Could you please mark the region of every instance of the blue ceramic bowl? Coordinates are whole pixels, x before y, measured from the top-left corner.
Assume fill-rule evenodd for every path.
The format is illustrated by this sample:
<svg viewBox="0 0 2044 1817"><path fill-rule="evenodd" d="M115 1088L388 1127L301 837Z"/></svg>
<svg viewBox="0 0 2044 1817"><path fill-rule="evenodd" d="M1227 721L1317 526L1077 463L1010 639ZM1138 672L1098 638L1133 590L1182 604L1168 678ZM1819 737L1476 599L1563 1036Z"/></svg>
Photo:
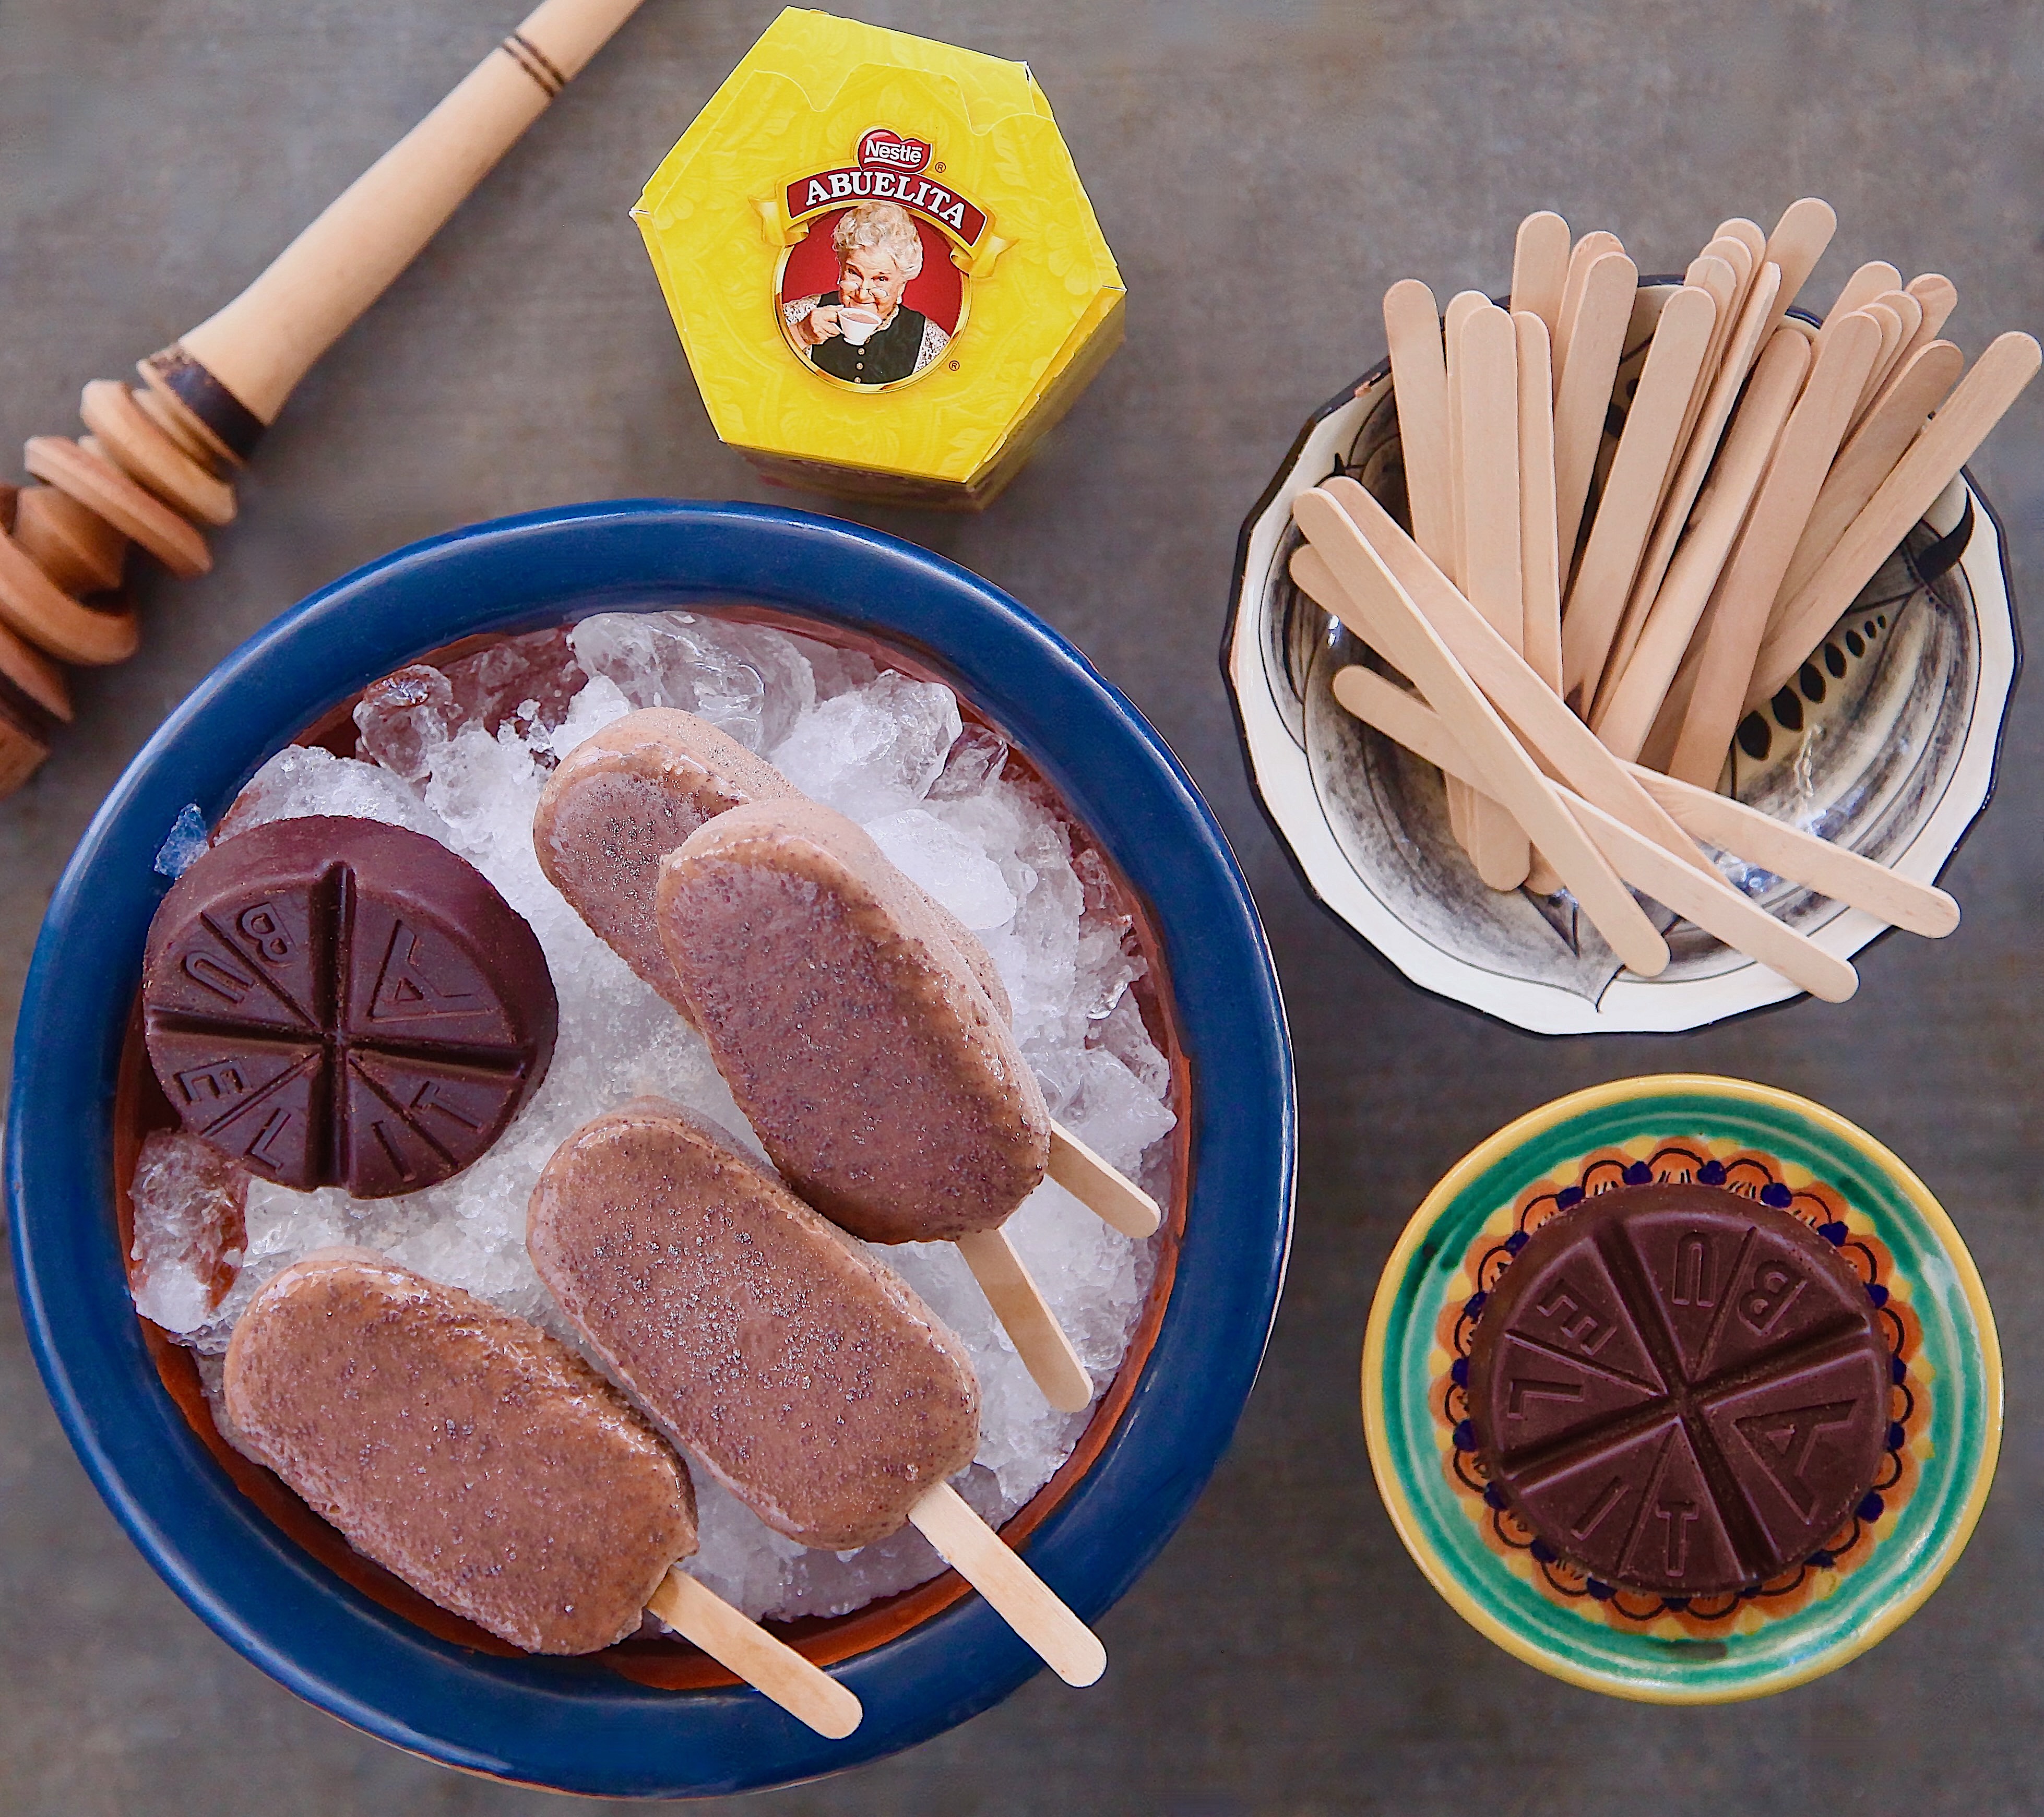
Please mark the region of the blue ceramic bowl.
<svg viewBox="0 0 2044 1817"><path fill-rule="evenodd" d="M1128 1589L1182 1519L1224 1451L1251 1388L1277 1305L1290 1231L1295 1114L1289 1043L1271 961L1244 882L1209 811L1160 738L1070 644L1002 592L951 563L892 538L818 516L740 505L630 500L512 517L413 546L355 572L288 611L228 658L167 722L127 771L89 830L54 895L28 977L17 1041L5 1171L18 1290L36 1360L74 1447L114 1513L172 1589L229 1645L299 1696L385 1741L464 1770L591 1795L667 1798L800 1781L897 1751L956 1725L1003 1698L1039 1666L977 1597L833 1669L864 1703L863 1726L843 1742L817 1738L751 1691L653 1691L590 1662L490 1657L437 1639L341 1581L291 1542L234 1487L163 1390L126 1293L114 1213L112 1097L148 922L165 887L152 862L180 808L194 800L212 822L266 757L374 677L467 634L524 630L604 610L747 601L859 629L926 661L1027 752L1145 899L1172 977L1197 982L1175 1005L1189 1071L1193 1171L1184 1236L1162 1324L1128 1405L1095 1463L1026 1543L1029 1562L1085 1620L1095 1620Z"/></svg>

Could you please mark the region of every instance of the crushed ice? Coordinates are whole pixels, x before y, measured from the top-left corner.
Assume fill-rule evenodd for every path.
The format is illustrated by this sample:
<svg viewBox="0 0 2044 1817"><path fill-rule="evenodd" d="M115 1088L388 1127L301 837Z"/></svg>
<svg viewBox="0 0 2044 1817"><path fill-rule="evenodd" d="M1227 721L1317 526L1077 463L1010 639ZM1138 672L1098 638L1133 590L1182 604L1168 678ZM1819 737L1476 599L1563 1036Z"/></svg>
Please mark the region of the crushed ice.
<svg viewBox="0 0 2044 1817"><path fill-rule="evenodd" d="M1014 1028L1056 1117L1112 1163L1159 1189L1166 1156L1156 1144L1173 1125L1168 1064L1150 1041L1129 986L1144 969L1105 872L1032 784L1003 776L1007 747L983 728L965 728L950 690L878 669L869 659L768 627L664 611L601 615L563 632L513 638L439 670L416 664L372 686L355 714L363 761L309 747L288 747L262 769L223 822L223 834L286 817L336 813L382 820L435 837L478 867L533 927L547 953L561 1006L559 1040L544 1087L491 1151L460 1175L418 1194L378 1202L249 1183L239 1278L213 1305L202 1248L207 1217L193 1167L144 1168L135 1183L137 1243L162 1252L140 1309L194 1347L209 1378L239 1314L261 1286L298 1256L336 1242L363 1244L575 1340L532 1267L523 1241L529 1189L560 1140L589 1118L647 1092L683 1102L757 1145L697 1035L588 930L539 870L530 829L545 775L574 745L630 710L661 704L698 713L775 764L802 790L863 822L893 860L985 940L1014 1002ZM980 1448L958 1486L983 1516L997 1523L1028 1501L1070 1453L1088 1418L1048 1408L951 1244L878 1250L959 1335L971 1355L983 1393ZM840 1614L934 1577L942 1563L912 1528L851 1554L810 1551L782 1539L700 1470L701 1548L689 1568L751 1616ZM1152 1277L1150 1246L1129 1242L1047 1180L1005 1226L1098 1385L1110 1382L1125 1352Z"/></svg>

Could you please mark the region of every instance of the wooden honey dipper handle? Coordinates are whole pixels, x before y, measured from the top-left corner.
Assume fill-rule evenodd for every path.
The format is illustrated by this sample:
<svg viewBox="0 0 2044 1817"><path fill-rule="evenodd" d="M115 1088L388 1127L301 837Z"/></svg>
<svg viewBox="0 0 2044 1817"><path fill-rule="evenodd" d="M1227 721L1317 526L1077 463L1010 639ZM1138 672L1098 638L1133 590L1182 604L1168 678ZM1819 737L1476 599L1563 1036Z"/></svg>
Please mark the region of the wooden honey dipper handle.
<svg viewBox="0 0 2044 1817"><path fill-rule="evenodd" d="M168 347L140 362L143 378L154 389L174 399L217 455L243 462L310 366L385 291L482 178L640 4L641 0L545 0L415 127L335 199L240 295Z"/></svg>

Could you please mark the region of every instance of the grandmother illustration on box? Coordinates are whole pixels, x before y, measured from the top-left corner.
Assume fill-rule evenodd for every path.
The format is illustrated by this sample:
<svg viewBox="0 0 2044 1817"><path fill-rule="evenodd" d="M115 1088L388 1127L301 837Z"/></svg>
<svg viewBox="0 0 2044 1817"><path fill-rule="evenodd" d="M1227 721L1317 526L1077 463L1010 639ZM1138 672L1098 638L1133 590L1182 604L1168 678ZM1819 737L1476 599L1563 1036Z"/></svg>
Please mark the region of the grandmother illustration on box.
<svg viewBox="0 0 2044 1817"><path fill-rule="evenodd" d="M909 212L890 201L866 201L847 209L838 220L832 236L840 267L836 289L784 302L782 308L792 337L816 370L850 383L877 386L910 378L943 353L951 337L922 313L902 304L904 289L924 267L924 243Z"/></svg>

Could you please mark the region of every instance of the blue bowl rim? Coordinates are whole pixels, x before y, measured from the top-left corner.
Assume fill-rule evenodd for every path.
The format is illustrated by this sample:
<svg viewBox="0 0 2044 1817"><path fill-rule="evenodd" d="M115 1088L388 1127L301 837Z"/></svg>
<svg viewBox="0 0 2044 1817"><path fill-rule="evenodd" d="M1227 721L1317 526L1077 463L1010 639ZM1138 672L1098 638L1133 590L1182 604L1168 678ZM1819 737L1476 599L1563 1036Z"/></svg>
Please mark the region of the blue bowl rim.
<svg viewBox="0 0 2044 1817"><path fill-rule="evenodd" d="M1253 757L1230 665L1239 622L1245 605L1251 536L1301 458L1315 430L1327 417L1354 401L1359 391L1382 380L1391 370L1388 355L1311 411L1239 526L1218 654L1218 664L1247 778L1256 805L1297 881L1315 907L1349 933L1397 982L1414 992L1473 1017L1487 1024L1549 1042L1573 1040L1576 1035L1531 1029L1474 1004L1445 995L1411 978L1319 893L1266 792ZM1941 879L1992 803L1999 787L2010 711L2025 668L2025 650L2005 523L1969 466L1961 466L1960 477L1997 535L1997 559L2009 603L2012 667L1987 785L1979 805L1938 869ZM1805 1000L1800 994L1755 1006L1677 1033L1677 1037L1773 1014ZM1639 289L1677 286L1684 281L1679 273L1640 275ZM1805 305L1792 305L1786 312L1816 328L1822 319ZM1858 950L1863 955L1887 941L1897 930L1884 927ZM1507 296L1492 298L1500 307L1510 307Z"/></svg>
<svg viewBox="0 0 2044 1817"><path fill-rule="evenodd" d="M1023 1548L1035 1569L1089 1621L1123 1595L1185 1516L1230 1442L1267 1343L1289 1255L1296 1159L1296 1106L1288 1033L1272 960L1244 879L1212 815L1160 736L1073 646L1004 592L951 562L880 531L782 508L652 499L601 502L502 518L405 546L313 592L234 650L167 720L124 773L87 830L52 896L24 987L3 1163L17 1291L33 1356L68 1437L106 1503L159 1575L232 1648L302 1698L394 1746L471 1773L592 1796L674 1798L793 1784L899 1751L988 1708L1040 1669L1039 1662L976 1596L834 1671L865 1704L862 1728L843 1742L815 1736L750 1691L656 1692L590 1662L493 1658L437 1640L329 1574L246 1501L162 1390L126 1294L110 1218L73 1215L111 1202L113 1081L148 919L166 884L151 864L178 811L190 801L213 822L260 762L369 680L475 631L512 632L615 608L748 601L866 629L924 659L1010 733L1111 853L1150 907L1171 976L1201 983L1175 995L1190 1075L1193 1183L1173 1290L1147 1368L1100 1458ZM221 724L259 726L263 744L213 734Z"/></svg>

